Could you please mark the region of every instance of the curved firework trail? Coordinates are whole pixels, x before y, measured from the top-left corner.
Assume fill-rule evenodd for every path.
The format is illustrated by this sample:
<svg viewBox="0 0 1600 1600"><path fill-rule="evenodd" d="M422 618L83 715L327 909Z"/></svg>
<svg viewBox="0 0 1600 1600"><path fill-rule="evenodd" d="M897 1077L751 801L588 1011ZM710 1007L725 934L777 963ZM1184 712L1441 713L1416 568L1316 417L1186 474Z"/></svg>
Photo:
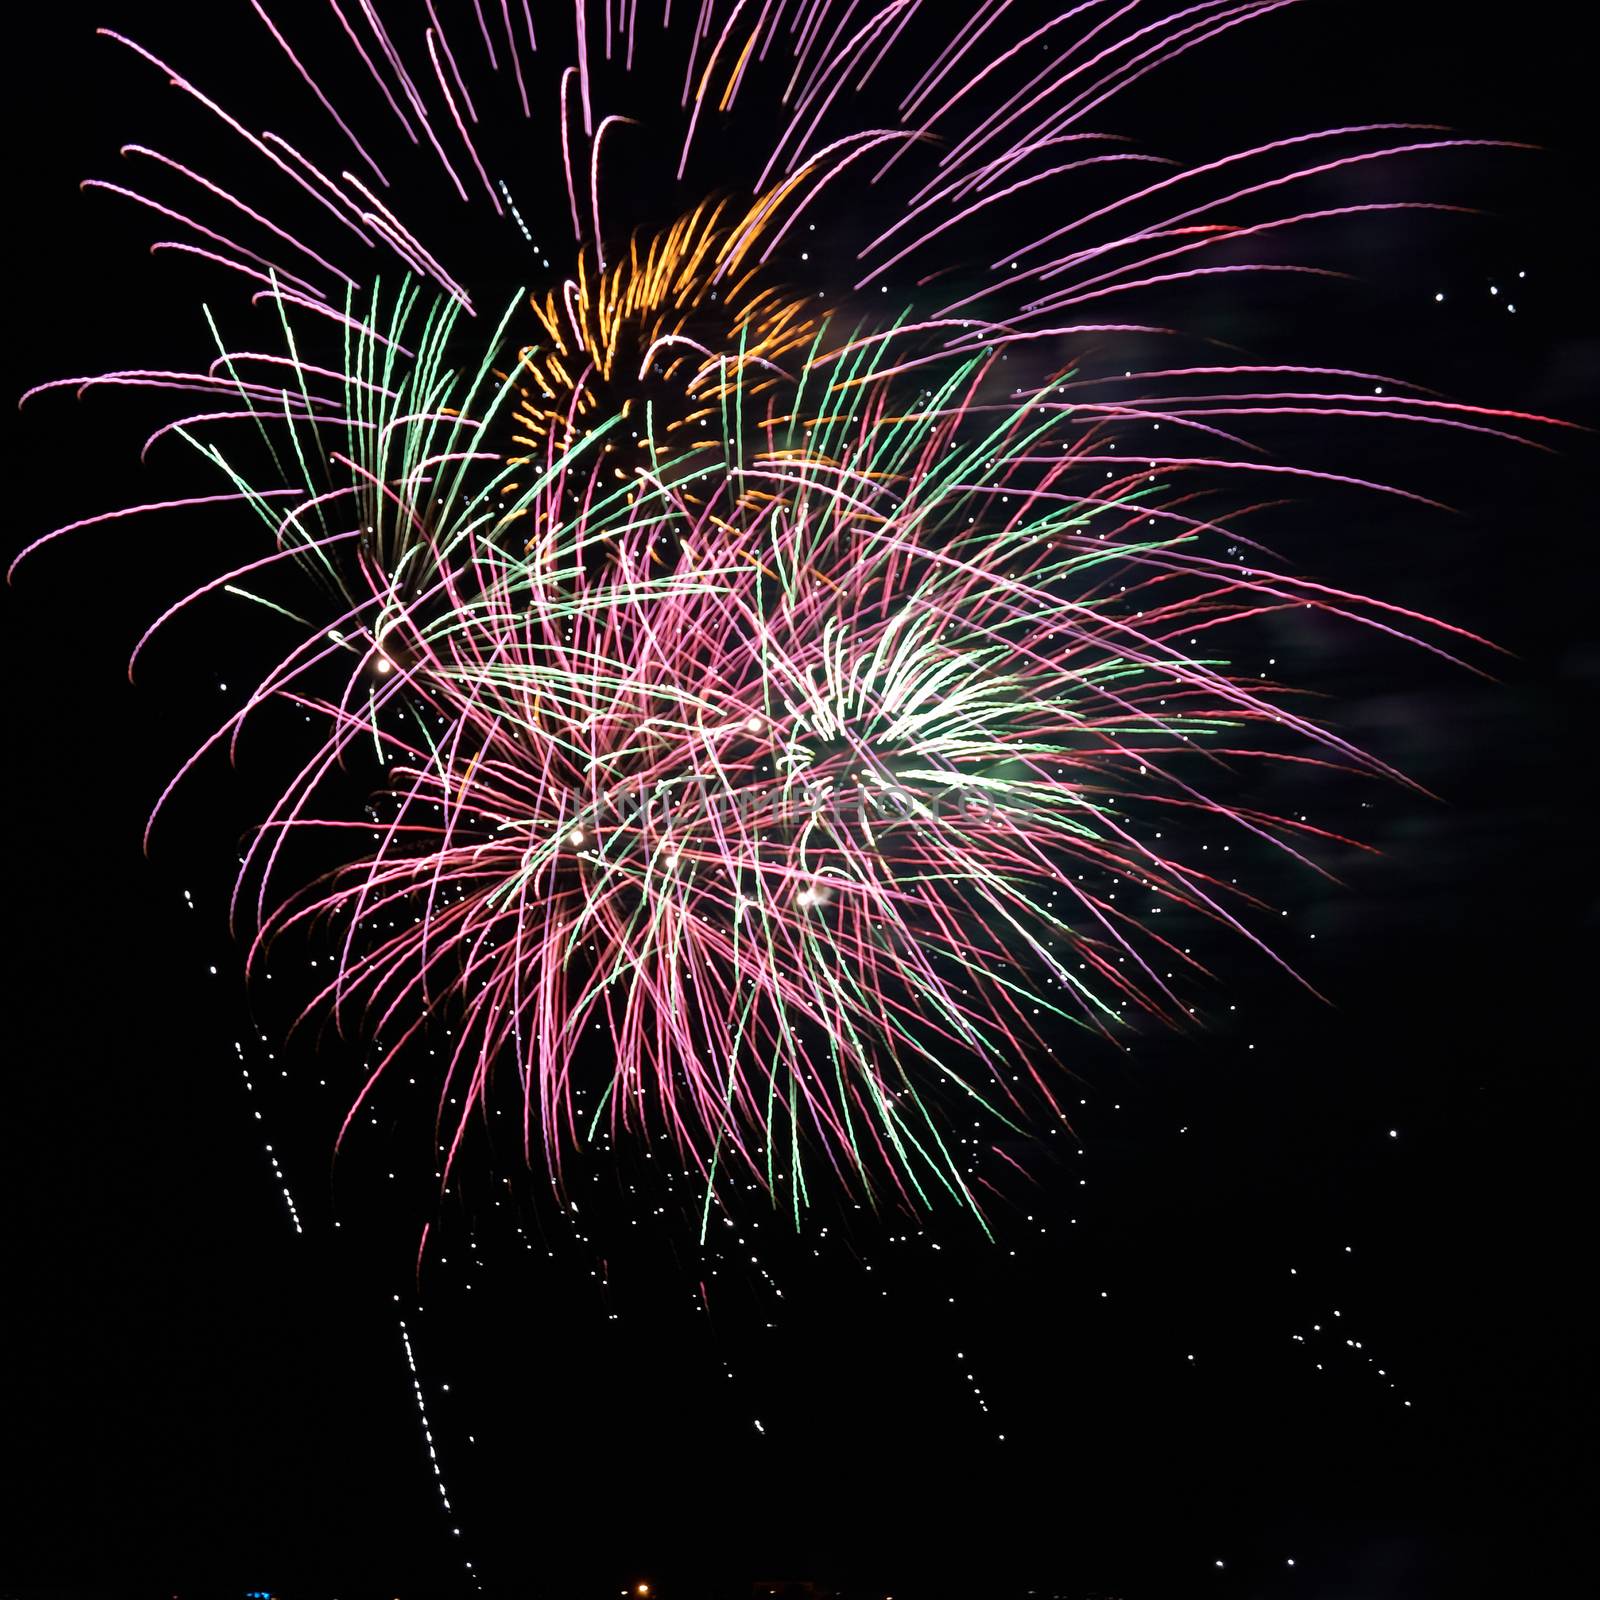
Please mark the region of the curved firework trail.
<svg viewBox="0 0 1600 1600"><path fill-rule="evenodd" d="M257 966L273 939L306 924L332 938L339 960L307 1011L381 1042L357 1107L438 1016L450 1019L440 1133L447 1175L499 1069L519 1083L527 1153L551 1171L597 1128L666 1130L708 1188L733 1169L802 1205L817 1171L867 1194L979 1204L953 1116L1017 1124L1056 1105L1050 1042L1065 1021L1110 1034L1141 1017L1180 1021L1197 958L1161 930L1161 910L1216 920L1253 942L1250 895L1187 859L1184 822L1221 821L1296 855L1319 831L1231 800L1224 774L1252 758L1396 774L1309 718L1279 686L1229 668L1229 630L1308 607L1452 654L1462 630L1287 573L1240 531L1242 518L1287 494L1353 487L1422 501L1404 487L1282 462L1249 437L1253 420L1434 426L1510 440L1541 419L1458 404L1379 375L1324 365L1255 364L1175 332L1192 289L1320 268L1281 261L1282 238L1332 217L1431 206L1424 200L1328 201L1320 181L1479 144L1435 127L1366 124L1289 137L1184 167L1097 132L1090 122L1120 90L1290 0L1030 7L989 0L956 19L921 0L576 0L576 5L253 4L297 131L253 128L177 62L109 33L170 84L226 159L125 145L132 180L99 186L178 227L153 248L202 257L270 320L267 340L224 337L204 370L125 369L43 385L170 390L183 408L166 426L220 476L192 499L112 510L69 527L233 500L260 515L264 538L155 625L214 590L261 602L300 626L298 641L184 769L185 774L271 701L297 705L324 730L247 847L235 898ZM298 887L291 839L330 833L342 864ZM350 771L373 791L365 815L347 805ZM612 1045L601 1067L580 1043L599 1026Z"/></svg>

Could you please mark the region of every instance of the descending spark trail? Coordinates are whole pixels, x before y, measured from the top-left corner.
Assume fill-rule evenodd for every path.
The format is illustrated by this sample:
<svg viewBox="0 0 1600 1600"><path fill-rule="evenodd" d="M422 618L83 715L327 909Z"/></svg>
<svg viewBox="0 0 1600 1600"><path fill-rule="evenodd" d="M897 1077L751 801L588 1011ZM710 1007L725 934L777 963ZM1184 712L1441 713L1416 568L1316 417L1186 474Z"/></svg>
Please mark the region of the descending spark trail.
<svg viewBox="0 0 1600 1600"><path fill-rule="evenodd" d="M452 1522L451 1534L460 1538L461 1528L453 1525L456 1514L452 1506L444 1479L434 1436L429 1420L419 1367L416 1358L410 1332L405 1319L401 1316L398 1323L411 1380L424 1442L443 1509ZM482 1589L470 1560L463 1560L465 1571L473 1573L475 1588Z"/></svg>
<svg viewBox="0 0 1600 1600"><path fill-rule="evenodd" d="M274 1176L279 1185L291 1221L297 1234L303 1235L304 1231L298 1211L272 1145L266 1142L264 1149L273 1170ZM236 1041L235 1048L247 1093L255 1095L255 1085L252 1080L246 1063L243 1045ZM252 1113L257 1121L262 1120L262 1114L258 1109Z"/></svg>

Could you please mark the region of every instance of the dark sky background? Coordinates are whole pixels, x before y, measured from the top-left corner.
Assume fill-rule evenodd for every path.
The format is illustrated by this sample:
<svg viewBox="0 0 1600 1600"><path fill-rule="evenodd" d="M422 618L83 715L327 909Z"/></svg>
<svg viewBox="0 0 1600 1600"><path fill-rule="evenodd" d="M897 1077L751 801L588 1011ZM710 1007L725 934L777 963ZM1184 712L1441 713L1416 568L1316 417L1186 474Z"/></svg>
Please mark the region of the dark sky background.
<svg viewBox="0 0 1600 1600"><path fill-rule="evenodd" d="M330 1167L352 1061L258 1039L220 906L223 864L272 763L205 776L146 860L138 842L147 807L253 657L228 613L184 625L132 689L123 663L147 621L220 562L221 525L98 529L39 558L4 597L9 783L0 1595L472 1594L468 1560L491 1593L585 1598L648 1580L669 1600L803 1577L878 1596L1433 1597L1558 1592L1583 1567L1589 1467L1594 868L1590 743L1597 676L1592 449L1579 439L1558 455L1352 439L1347 458L1447 489L1451 518L1346 499L1300 508L1291 553L1321 577L1430 609L1507 647L1493 682L1410 653L1308 630L1275 641L1285 672L1331 692L1337 726L1436 791L1310 789L1287 797L1381 845L1336 887L1254 863L1287 917L1284 944L1330 1005L1218 941L1213 1029L1074 1054L1077 1147L1054 1140L986 1243L956 1216L823 1215L801 1240L759 1203L702 1263L684 1198L642 1157L583 1168L577 1228L502 1151L444 1207L421 1183L417 1117L391 1110ZM1182 65L1102 119L1160 150L1214 152L1245 136L1379 116L1438 121L1547 147L1453 163L1440 182L1482 217L1352 228L1335 241L1355 279L1297 302L1255 299L1235 337L1409 375L1465 399L1596 421L1591 90L1567 7L1532 3L1475 19L1463 7L1355 2L1289 11ZM148 262L143 221L75 186L172 114L93 25L174 40L206 79L253 76L227 31L192 33L147 5L69 2L41 9L11 58L12 386L199 349L198 298L228 293L189 265ZM11 547L60 522L185 481L181 462L138 466L137 405L55 399L13 427ZM400 1337L406 1319L452 1513L442 1510ZM439 1243L419 1285L410 1263L430 1217ZM269 1143L305 1229L293 1230Z"/></svg>

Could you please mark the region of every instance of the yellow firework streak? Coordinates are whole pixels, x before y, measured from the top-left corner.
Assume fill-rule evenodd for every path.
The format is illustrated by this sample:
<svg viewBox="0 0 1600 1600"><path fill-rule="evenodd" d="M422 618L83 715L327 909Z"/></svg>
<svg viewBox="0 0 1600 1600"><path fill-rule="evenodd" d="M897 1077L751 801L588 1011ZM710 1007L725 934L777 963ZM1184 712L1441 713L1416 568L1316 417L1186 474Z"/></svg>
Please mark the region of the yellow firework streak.
<svg viewBox="0 0 1600 1600"><path fill-rule="evenodd" d="M794 179L740 210L727 200L704 203L645 243L633 238L625 255L598 272L588 246L579 256L576 277L531 304L546 339L519 352L518 442L529 452L520 461L538 462L574 443L599 418L617 413L639 420L632 437L641 449L645 400L652 404L657 445L683 449L718 431L719 411L740 389L747 400L787 381L784 359L803 349L815 335L820 321L812 298L766 283L752 259L794 183Z"/></svg>

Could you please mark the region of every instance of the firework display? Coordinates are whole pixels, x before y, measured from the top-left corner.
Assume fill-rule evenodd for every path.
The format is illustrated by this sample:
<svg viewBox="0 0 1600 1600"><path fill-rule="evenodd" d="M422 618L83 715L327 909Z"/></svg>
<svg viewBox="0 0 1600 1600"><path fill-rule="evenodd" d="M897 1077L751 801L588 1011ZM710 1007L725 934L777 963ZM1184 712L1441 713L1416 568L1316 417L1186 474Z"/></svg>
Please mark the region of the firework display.
<svg viewBox="0 0 1600 1600"><path fill-rule="evenodd" d="M156 249L201 257L241 306L208 314L218 354L203 369L125 368L42 386L171 391L182 404L164 427L213 477L188 498L107 510L36 540L127 517L248 506L261 533L152 627L201 601L261 608L294 642L173 781L210 769L269 704L295 706L318 730L244 850L233 907L254 971L280 939L311 930L337 957L304 1012L373 1044L354 1114L438 1030L443 1171L499 1085L515 1085L526 1157L559 1183L564 1156L604 1131L665 1133L712 1200L724 1173L757 1181L800 1217L814 1185L981 1210L966 1127L1020 1128L1060 1113L1063 1038L1188 1019L1207 967L1174 928L1214 923L1274 961L1250 887L1198 851L1215 826L1314 862L1320 829L1242 798L1233 775L1255 761L1352 770L1404 782L1231 652L1265 618L1319 615L1452 656L1484 646L1457 627L1300 575L1245 533L1249 517L1296 495L1355 492L1432 503L1405 485L1278 456L1254 428L1426 427L1516 443L1544 419L1459 404L1371 371L1261 361L1180 332L1191 295L1322 268L1282 259L1285 237L1351 214L1434 207L1426 198L1359 201L1324 185L1380 162L1404 168L1477 142L1435 128L1369 124L1283 139L1184 167L1097 132L1092 119L1124 88L1283 2L1031 7L990 0L962 14L913 0L576 0L576 5L255 4L293 138L235 116L224 91L114 33L189 104L216 153L182 158L128 144L129 183L94 183L178 226ZM298 872L302 836L331 840L338 859L309 884ZM852 120L866 84L899 108L883 126Z"/></svg>

